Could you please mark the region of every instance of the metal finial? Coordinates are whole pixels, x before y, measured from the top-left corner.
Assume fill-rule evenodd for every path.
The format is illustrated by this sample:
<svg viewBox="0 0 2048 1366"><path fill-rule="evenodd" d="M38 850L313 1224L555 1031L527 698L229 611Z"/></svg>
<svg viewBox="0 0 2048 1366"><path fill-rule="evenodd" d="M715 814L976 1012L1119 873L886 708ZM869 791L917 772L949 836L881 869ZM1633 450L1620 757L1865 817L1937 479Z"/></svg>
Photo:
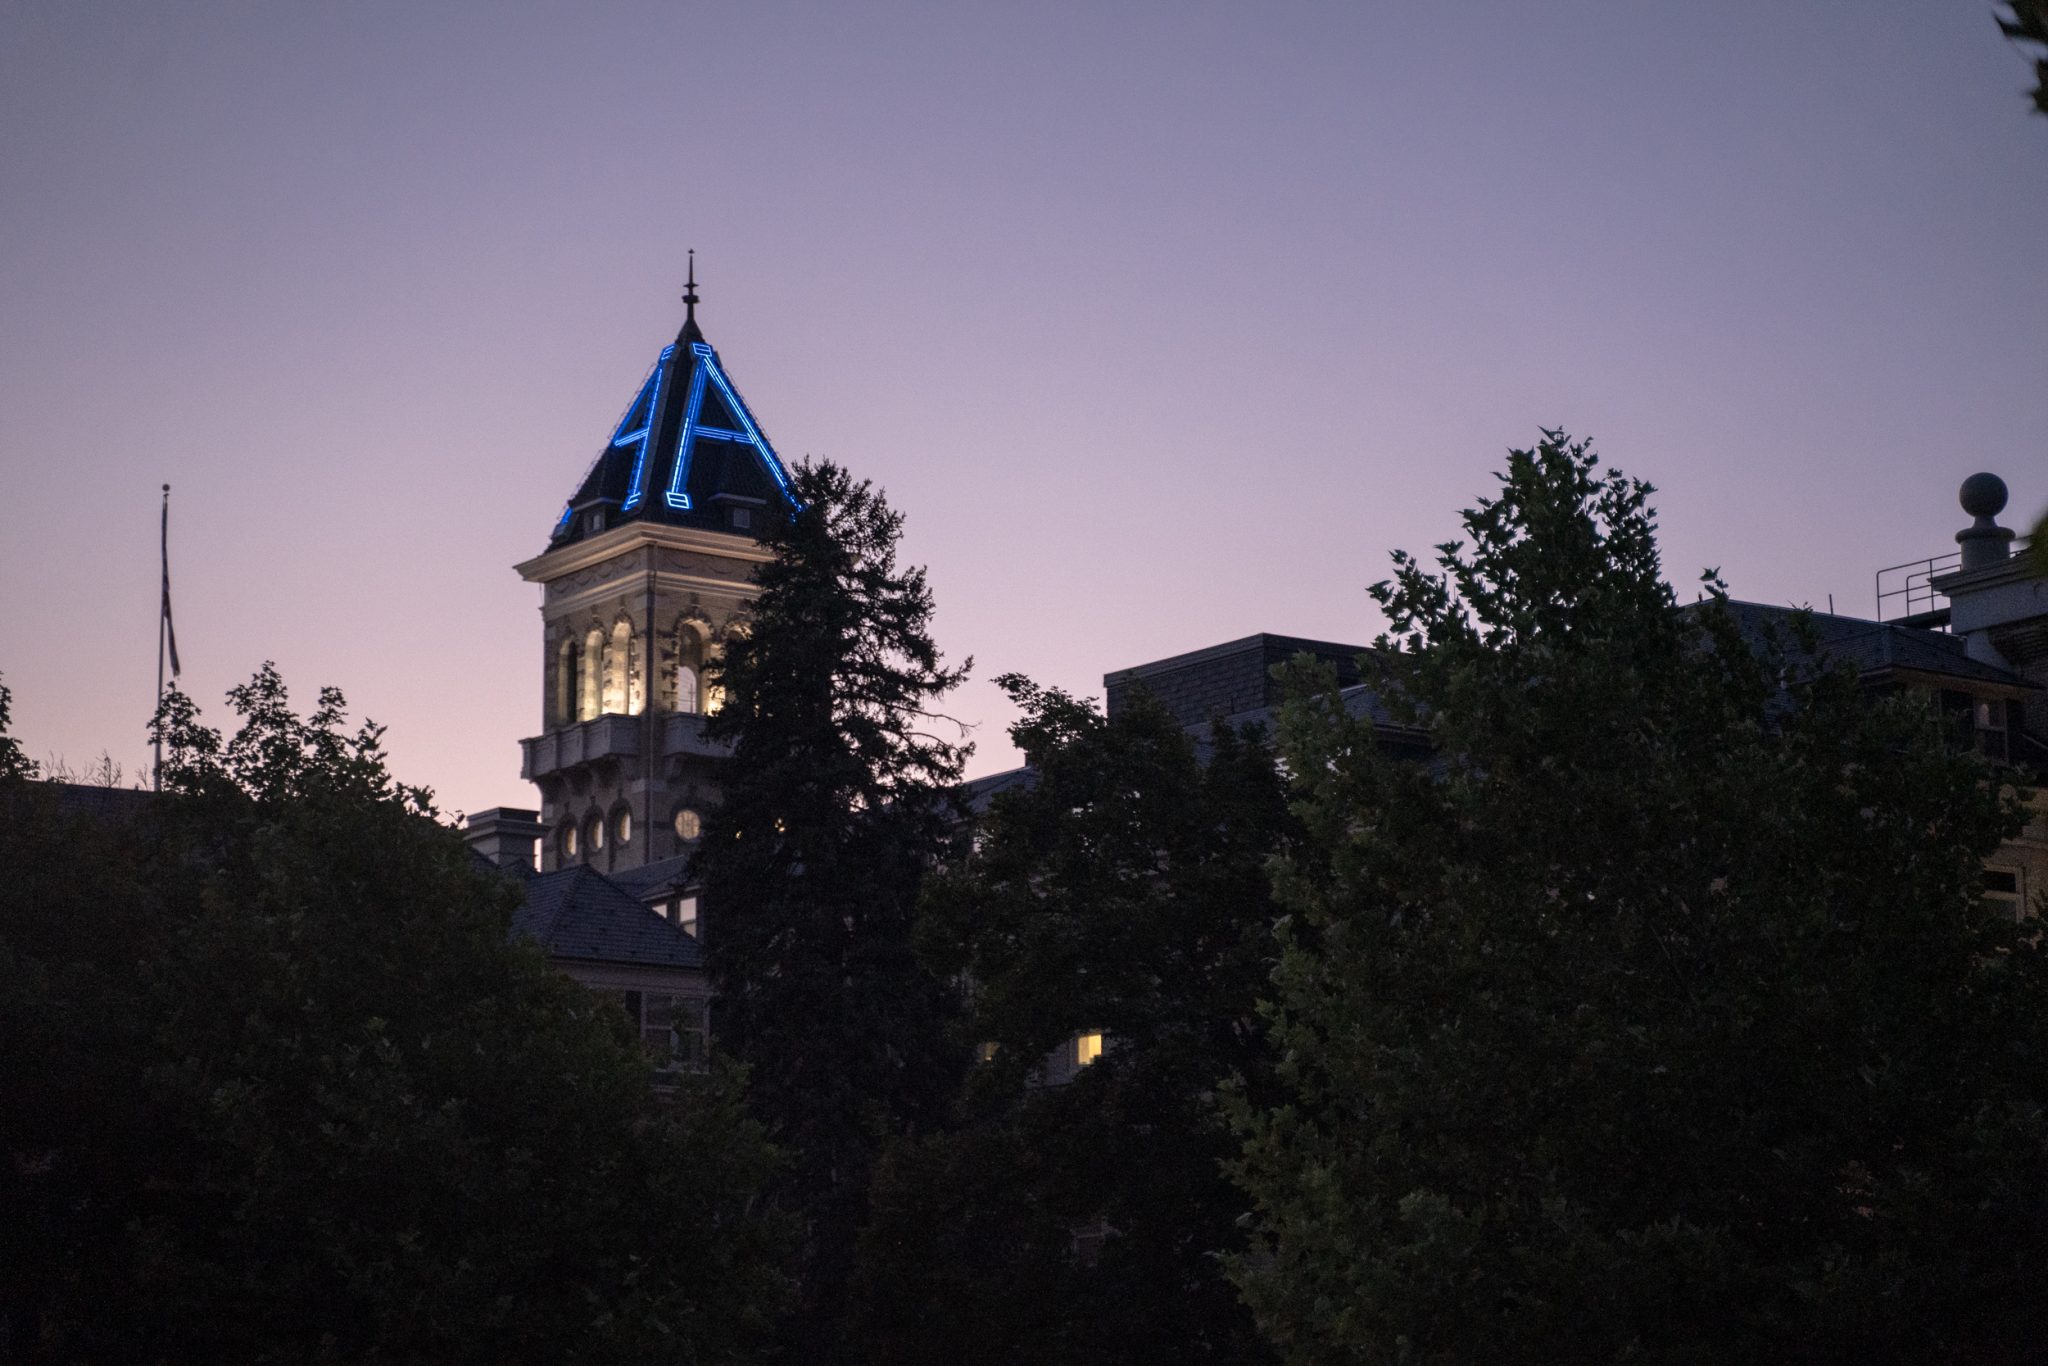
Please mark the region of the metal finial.
<svg viewBox="0 0 2048 1366"><path fill-rule="evenodd" d="M686 306L686 324L694 323L694 308L699 301L694 280L694 249L688 251L688 275L685 292L681 298Z"/></svg>

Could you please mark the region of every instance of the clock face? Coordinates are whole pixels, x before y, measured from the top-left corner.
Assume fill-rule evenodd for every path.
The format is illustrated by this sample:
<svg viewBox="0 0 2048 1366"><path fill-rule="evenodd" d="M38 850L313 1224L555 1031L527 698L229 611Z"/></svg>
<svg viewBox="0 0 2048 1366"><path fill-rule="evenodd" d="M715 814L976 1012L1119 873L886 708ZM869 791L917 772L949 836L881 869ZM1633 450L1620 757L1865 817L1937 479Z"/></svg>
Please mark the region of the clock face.
<svg viewBox="0 0 2048 1366"><path fill-rule="evenodd" d="M695 841L701 836L701 817L696 810L689 808L681 808L675 813L674 824L676 833L679 838L686 841Z"/></svg>

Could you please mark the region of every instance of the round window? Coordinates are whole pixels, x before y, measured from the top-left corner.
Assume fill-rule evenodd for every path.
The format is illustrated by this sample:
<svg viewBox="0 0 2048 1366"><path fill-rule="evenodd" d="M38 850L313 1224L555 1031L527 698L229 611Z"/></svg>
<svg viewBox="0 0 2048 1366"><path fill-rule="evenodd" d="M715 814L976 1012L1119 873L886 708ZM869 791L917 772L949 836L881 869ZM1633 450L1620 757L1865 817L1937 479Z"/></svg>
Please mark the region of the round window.
<svg viewBox="0 0 2048 1366"><path fill-rule="evenodd" d="M694 841L701 836L701 818L696 810L689 808L681 808L676 813L674 821L676 833L681 840Z"/></svg>
<svg viewBox="0 0 2048 1366"><path fill-rule="evenodd" d="M614 819L614 833L617 843L622 846L629 843L632 835L632 818L630 809L618 811Z"/></svg>

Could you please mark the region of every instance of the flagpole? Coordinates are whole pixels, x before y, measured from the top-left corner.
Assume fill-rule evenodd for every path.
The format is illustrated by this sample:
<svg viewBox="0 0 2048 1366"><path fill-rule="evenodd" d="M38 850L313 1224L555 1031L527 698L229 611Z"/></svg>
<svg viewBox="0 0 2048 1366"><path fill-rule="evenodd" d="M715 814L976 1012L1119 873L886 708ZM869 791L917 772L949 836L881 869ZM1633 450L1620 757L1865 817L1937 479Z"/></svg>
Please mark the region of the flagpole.
<svg viewBox="0 0 2048 1366"><path fill-rule="evenodd" d="M156 697L157 711L152 718L160 717L164 686L165 643L168 620L168 495L170 487L167 482L163 487L160 527L160 547L163 570L163 585L160 599ZM161 791L161 727L153 724L153 790Z"/></svg>

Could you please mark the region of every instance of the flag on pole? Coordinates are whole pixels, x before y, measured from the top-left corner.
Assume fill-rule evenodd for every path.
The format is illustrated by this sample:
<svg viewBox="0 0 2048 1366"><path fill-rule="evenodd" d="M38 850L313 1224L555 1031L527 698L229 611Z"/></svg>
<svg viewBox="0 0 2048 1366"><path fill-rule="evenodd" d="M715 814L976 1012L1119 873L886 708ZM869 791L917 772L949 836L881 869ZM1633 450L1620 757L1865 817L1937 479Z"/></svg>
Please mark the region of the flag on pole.
<svg viewBox="0 0 2048 1366"><path fill-rule="evenodd" d="M168 497L169 487L167 483L164 487L160 544L162 555L162 581L161 616L164 638L168 647L170 672L174 678L181 672L174 629L168 568Z"/></svg>

